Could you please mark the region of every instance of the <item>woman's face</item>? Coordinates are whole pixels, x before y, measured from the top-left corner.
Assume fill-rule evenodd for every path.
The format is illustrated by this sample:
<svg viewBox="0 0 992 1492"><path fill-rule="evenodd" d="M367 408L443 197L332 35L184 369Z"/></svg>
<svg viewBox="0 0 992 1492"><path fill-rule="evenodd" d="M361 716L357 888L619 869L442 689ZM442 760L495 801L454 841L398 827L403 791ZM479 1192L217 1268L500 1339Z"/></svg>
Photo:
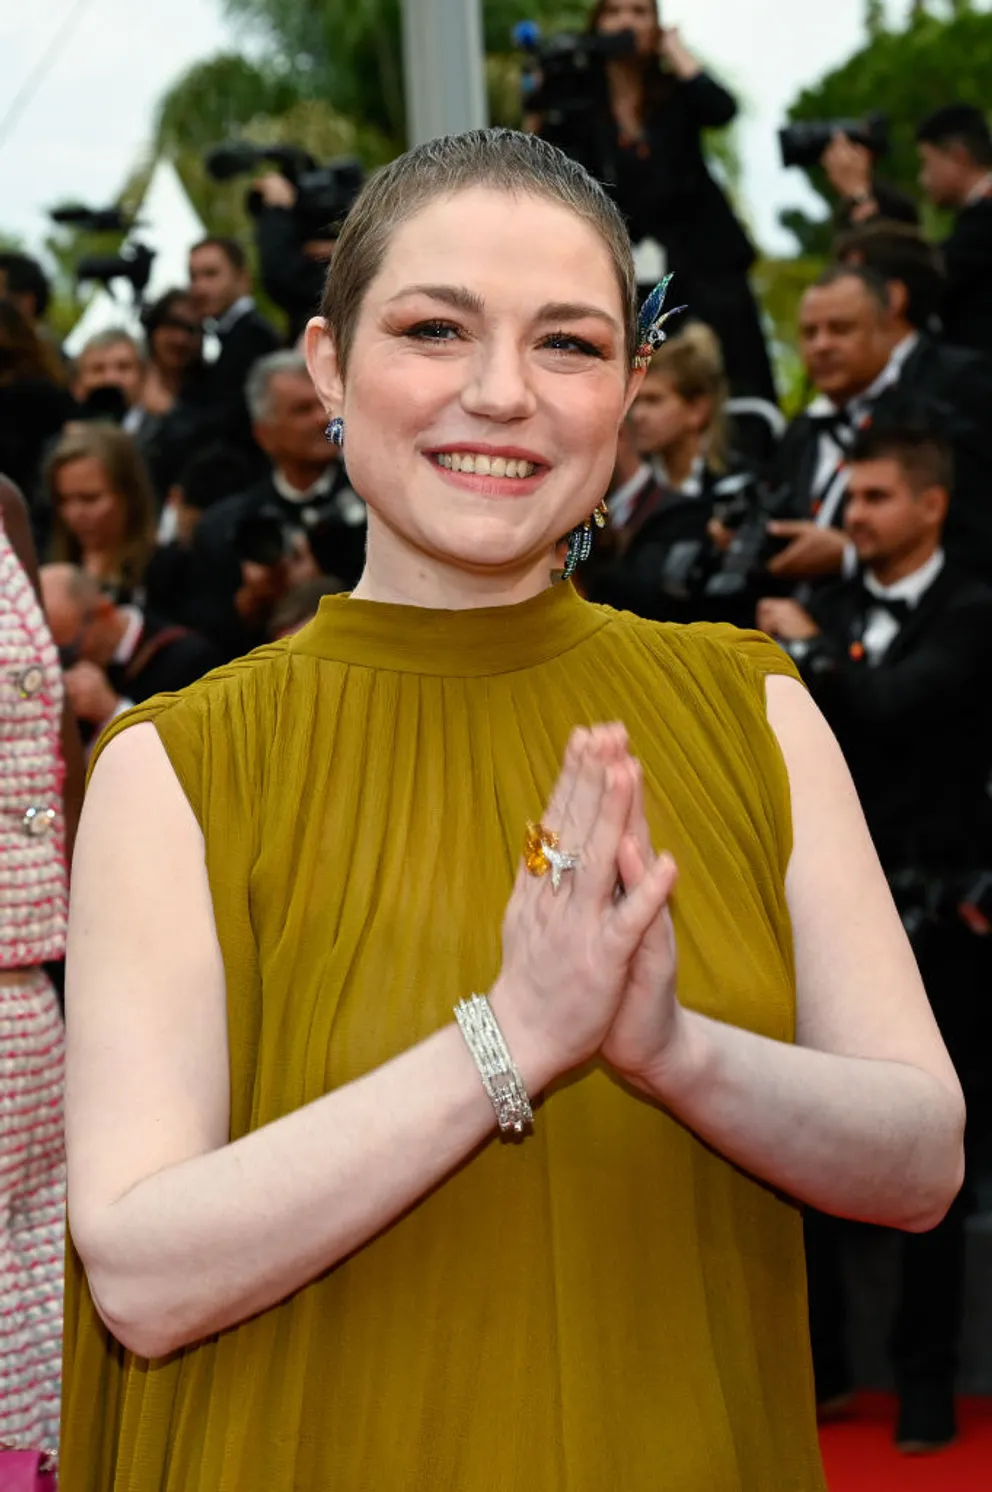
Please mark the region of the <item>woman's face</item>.
<svg viewBox="0 0 992 1492"><path fill-rule="evenodd" d="M200 355L202 339L201 325L190 300L175 300L164 319L152 334L150 340L150 349L153 360L165 371L172 373L184 371Z"/></svg>
<svg viewBox="0 0 992 1492"><path fill-rule="evenodd" d="M627 372L621 298L609 251L595 229L564 207L537 197L473 188L431 203L398 229L360 311L342 392L330 341L319 322L310 326L311 367L326 408L345 417L348 476L377 519L398 539L407 558L487 575L547 571L556 541L590 515L607 488L615 458L618 429L639 380Z"/></svg>
<svg viewBox="0 0 992 1492"><path fill-rule="evenodd" d="M637 38L638 52L641 56L657 55L660 38L656 0L604 0L600 7L596 29L599 34L615 34L631 30Z"/></svg>
<svg viewBox="0 0 992 1492"><path fill-rule="evenodd" d="M645 380L632 407L630 419L637 448L642 455L663 455L690 436L699 434L705 421L707 400L686 400L679 392L671 378L662 373L651 373Z"/></svg>
<svg viewBox="0 0 992 1492"><path fill-rule="evenodd" d="M63 521L84 552L112 552L123 541L125 526L124 503L110 485L103 464L96 457L82 457L61 467L54 478L56 506Z"/></svg>

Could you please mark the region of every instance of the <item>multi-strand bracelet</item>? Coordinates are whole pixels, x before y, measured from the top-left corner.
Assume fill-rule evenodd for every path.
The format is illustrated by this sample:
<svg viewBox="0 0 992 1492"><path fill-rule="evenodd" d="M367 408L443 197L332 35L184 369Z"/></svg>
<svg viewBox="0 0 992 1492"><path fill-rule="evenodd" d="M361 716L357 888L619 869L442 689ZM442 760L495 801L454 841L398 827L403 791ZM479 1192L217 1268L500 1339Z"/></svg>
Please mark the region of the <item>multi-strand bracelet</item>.
<svg viewBox="0 0 992 1492"><path fill-rule="evenodd" d="M501 1133L521 1135L533 1124L533 1111L522 1077L513 1060L486 996L475 994L467 1001L459 1001L454 1010L455 1017L478 1069L487 1094L493 1106Z"/></svg>

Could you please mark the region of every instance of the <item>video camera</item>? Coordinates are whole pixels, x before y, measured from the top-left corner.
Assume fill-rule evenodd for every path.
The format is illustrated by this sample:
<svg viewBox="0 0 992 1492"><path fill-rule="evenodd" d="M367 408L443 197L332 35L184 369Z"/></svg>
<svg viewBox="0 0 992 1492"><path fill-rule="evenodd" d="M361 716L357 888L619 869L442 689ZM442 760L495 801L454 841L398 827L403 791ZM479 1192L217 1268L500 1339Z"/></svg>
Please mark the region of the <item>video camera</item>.
<svg viewBox="0 0 992 1492"><path fill-rule="evenodd" d="M779 138L783 166L809 169L819 164L822 156L836 134L843 134L853 143L865 146L877 157L884 155L889 147L889 117L881 113L872 113L862 120L842 119L823 121L798 121L779 129Z"/></svg>
<svg viewBox="0 0 992 1492"><path fill-rule="evenodd" d="M771 490L755 478L736 491L729 494L726 501L714 505L714 517L733 534L729 547L720 557L705 581L702 594L709 600L735 604L758 591L769 560L790 541L767 534L768 522L786 515L790 494L788 488Z"/></svg>
<svg viewBox="0 0 992 1492"><path fill-rule="evenodd" d="M589 34L558 34L544 39L536 22L524 21L514 27L511 34L514 45L528 56L521 80L522 96L525 110L559 119L586 110L594 100L596 82L602 65L608 60L632 56L638 50L635 32L625 31L610 35Z"/></svg>
<svg viewBox="0 0 992 1492"><path fill-rule="evenodd" d="M131 284L135 303L139 305L149 283L156 252L139 243L129 243L116 254L95 254L82 257L76 267L77 282L96 281L106 285L117 279L124 279ZM92 233L128 233L135 225L135 220L129 217L119 208L91 209L81 205L68 205L50 211L49 215L56 224Z"/></svg>
<svg viewBox="0 0 992 1492"><path fill-rule="evenodd" d="M343 156L322 166L304 149L290 145L259 146L245 141L232 141L211 149L204 158L207 170L215 181L226 181L243 174L256 173L261 169L275 167L294 187L297 193L293 213L305 237L329 237L346 215L361 190L365 176L359 160ZM253 188L246 195L246 211L256 219L262 211L264 204L260 193Z"/></svg>

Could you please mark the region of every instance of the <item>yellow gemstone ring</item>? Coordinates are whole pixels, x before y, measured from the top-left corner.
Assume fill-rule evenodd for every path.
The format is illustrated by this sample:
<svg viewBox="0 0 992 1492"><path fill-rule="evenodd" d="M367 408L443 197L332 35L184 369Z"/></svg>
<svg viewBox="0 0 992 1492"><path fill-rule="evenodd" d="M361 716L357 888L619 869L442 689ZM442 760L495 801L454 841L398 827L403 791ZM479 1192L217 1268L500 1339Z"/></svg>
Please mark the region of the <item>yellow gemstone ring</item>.
<svg viewBox="0 0 992 1492"><path fill-rule="evenodd" d="M551 874L552 889L555 894L559 891L563 875L578 868L581 862L580 854L564 852L560 849L558 835L539 824L528 821L524 844L524 864L529 874L539 878Z"/></svg>

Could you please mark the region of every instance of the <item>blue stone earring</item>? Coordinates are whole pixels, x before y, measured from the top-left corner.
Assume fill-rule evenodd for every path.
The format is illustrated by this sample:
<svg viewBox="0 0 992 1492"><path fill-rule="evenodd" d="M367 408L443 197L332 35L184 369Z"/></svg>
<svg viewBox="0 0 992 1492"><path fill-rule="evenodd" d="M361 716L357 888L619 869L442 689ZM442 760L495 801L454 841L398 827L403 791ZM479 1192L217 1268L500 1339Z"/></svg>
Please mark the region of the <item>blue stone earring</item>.
<svg viewBox="0 0 992 1492"><path fill-rule="evenodd" d="M328 423L325 429L325 437L329 443L343 449L344 443L344 420L340 417L334 417Z"/></svg>
<svg viewBox="0 0 992 1492"><path fill-rule="evenodd" d="M562 578L569 581L579 565L588 559L592 549L593 539L593 524L600 529L605 528L608 518L608 508L604 499L597 507L591 518L571 531L568 538L568 544Z"/></svg>

